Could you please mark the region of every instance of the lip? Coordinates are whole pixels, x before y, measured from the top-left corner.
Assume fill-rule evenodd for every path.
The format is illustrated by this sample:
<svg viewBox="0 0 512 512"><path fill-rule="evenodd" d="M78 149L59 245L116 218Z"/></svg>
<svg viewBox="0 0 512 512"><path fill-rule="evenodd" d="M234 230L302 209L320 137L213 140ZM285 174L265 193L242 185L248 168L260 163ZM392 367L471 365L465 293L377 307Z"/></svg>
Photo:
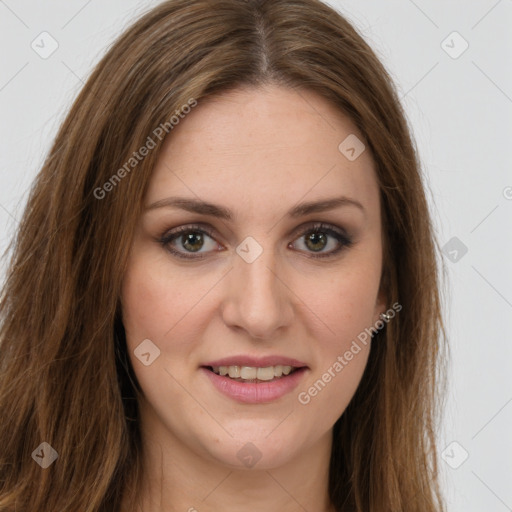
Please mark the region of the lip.
<svg viewBox="0 0 512 512"><path fill-rule="evenodd" d="M303 366L299 369L286 376L270 382L248 383L233 380L228 377L218 375L206 367L199 368L209 379L216 389L226 396L240 403L253 404L259 404L268 403L277 400L295 389L309 368ZM265 363L268 367L273 365Z"/></svg>
<svg viewBox="0 0 512 512"><path fill-rule="evenodd" d="M238 356L232 356L204 363L202 367L234 366L244 366L264 368L266 367L280 365L292 366L298 368L307 367L306 363L290 358L284 356L276 355L260 357L256 357L247 355L240 355Z"/></svg>

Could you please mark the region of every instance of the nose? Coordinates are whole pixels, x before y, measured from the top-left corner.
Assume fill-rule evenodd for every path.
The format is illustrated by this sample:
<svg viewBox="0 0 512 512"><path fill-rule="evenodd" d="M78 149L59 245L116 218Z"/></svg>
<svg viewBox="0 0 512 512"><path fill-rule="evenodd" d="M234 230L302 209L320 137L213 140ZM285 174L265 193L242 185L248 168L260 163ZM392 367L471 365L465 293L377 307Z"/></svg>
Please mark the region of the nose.
<svg viewBox="0 0 512 512"><path fill-rule="evenodd" d="M251 338L270 339L283 335L277 332L284 329L292 324L294 317L293 299L294 295L287 282L286 278L276 261L273 252L265 249L260 256L253 262L249 263L235 254L234 266L225 283L225 294L222 309L222 314L225 324L232 328L245 330Z"/></svg>

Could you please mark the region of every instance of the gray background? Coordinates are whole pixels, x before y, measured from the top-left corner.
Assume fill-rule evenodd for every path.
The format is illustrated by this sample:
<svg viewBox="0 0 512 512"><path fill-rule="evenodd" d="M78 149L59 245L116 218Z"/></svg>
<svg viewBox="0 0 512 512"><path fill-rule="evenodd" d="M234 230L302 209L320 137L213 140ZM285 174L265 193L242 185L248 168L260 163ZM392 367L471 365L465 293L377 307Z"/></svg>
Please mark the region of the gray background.
<svg viewBox="0 0 512 512"><path fill-rule="evenodd" d="M512 25L512 0L449 1L402 0L332 1L327 2L342 12L371 44L395 80L415 136L427 178L429 198L440 244L444 247L449 293L444 302L451 350L450 378L446 412L439 438L444 487L450 512L512 511L512 378L510 374L512 350L510 327L512 316L512 178L510 148L512 141L512 43L509 32ZM0 0L0 250L4 250L16 227L26 201L28 188L39 168L61 121L94 65L117 36L134 17L160 2L125 0L62 0L50 2ZM43 59L30 45L41 44L41 33L46 30L60 45L52 55ZM50 49L50 39L45 39L44 48Z"/></svg>

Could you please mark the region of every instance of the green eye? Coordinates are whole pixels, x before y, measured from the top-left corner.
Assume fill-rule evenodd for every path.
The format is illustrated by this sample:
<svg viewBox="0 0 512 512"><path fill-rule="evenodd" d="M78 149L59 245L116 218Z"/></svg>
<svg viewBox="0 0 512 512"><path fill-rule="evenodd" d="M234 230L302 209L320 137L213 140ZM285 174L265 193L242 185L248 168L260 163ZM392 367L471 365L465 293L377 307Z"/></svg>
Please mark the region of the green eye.
<svg viewBox="0 0 512 512"><path fill-rule="evenodd" d="M209 252L223 250L215 240L213 231L203 226L195 225L184 225L162 236L159 241L163 247L177 257L192 260L202 259L207 256ZM344 248L350 247L354 242L341 230L328 224L316 223L301 231L295 240L304 239L302 243L303 248L298 250L311 254L311 258L324 258L334 256ZM293 242L287 246L297 250Z"/></svg>
<svg viewBox="0 0 512 512"><path fill-rule="evenodd" d="M303 246L305 247L306 252L310 252L315 253L311 257L321 258L334 256L344 248L350 247L353 242L346 234L334 227L326 224L318 223L301 232L299 239L304 238ZM330 250L323 250L330 246Z"/></svg>

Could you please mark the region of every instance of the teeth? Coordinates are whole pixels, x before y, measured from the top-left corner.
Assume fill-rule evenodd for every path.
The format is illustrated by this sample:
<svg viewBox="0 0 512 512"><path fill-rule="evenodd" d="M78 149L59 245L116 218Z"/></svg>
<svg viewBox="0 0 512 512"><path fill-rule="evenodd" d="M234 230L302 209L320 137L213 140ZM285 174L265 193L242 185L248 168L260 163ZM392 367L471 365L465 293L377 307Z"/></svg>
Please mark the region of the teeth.
<svg viewBox="0 0 512 512"><path fill-rule="evenodd" d="M269 381L267 380L272 380L275 376L273 367L267 367L265 368L258 368L256 377L258 380Z"/></svg>
<svg viewBox="0 0 512 512"><path fill-rule="evenodd" d="M229 366L228 369L229 377L234 378L239 378L240 376L240 366Z"/></svg>
<svg viewBox="0 0 512 512"><path fill-rule="evenodd" d="M269 381L280 377L289 375L295 367L284 365L279 365L261 368L256 367L240 366L233 365L235 366L221 366L212 368L215 373L224 376L228 376L233 379Z"/></svg>
<svg viewBox="0 0 512 512"><path fill-rule="evenodd" d="M258 372L260 369L254 367L250 367L243 366L241 369L240 374L240 378L241 378L245 380L249 380L256 379L257 377ZM273 377L273 370L272 372L272 379ZM272 370L272 368L269 369Z"/></svg>

